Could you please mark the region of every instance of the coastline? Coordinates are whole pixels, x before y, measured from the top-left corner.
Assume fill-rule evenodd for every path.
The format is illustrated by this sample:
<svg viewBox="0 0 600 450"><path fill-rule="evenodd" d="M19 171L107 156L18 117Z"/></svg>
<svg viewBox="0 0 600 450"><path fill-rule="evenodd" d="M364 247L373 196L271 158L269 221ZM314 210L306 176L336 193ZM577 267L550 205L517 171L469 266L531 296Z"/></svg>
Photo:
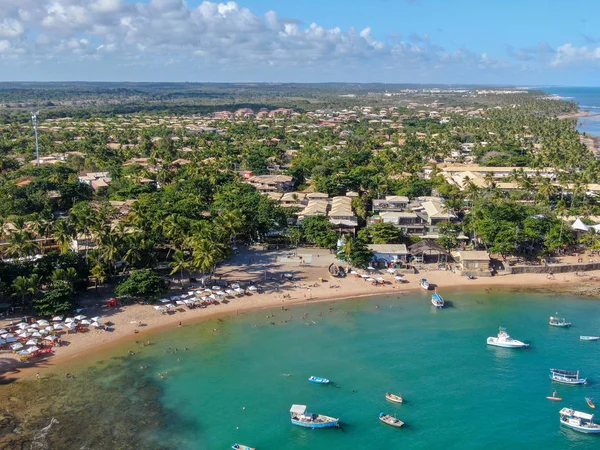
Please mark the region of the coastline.
<svg viewBox="0 0 600 450"><path fill-rule="evenodd" d="M600 277L600 271L590 272L588 277L577 277L574 273L559 274L555 280L548 280L545 274L527 274L477 278L470 280L448 271L427 271L420 274L405 275L409 283L374 287L361 278L349 277L342 279L333 278L310 287L306 283L327 276L326 267L302 267L295 275L302 281L282 285L277 291L273 290L260 294L239 298L203 309L179 309L175 314L159 315L151 305L133 305L122 308L108 316L111 312L105 309L100 313L113 324L114 331L91 331L81 334L64 336L62 340L69 341L69 345L56 348L55 355L42 361L22 363L10 355L3 352L4 361L0 373L6 381L16 381L33 377L38 372L44 374L55 372L65 367L87 365L99 360L105 355L130 342L149 340L154 336L180 325L187 326L259 310L294 307L327 302L342 302L349 299L366 299L386 295L401 295L421 291L418 280L423 277L439 287L441 293L451 301L451 292L474 289L531 290L564 293L573 292L581 295L595 286L600 290L600 281L588 278L592 276ZM387 281L393 281L393 276L383 275ZM339 283L339 287L330 289L329 285ZM138 322L142 322L143 326L137 327Z"/></svg>

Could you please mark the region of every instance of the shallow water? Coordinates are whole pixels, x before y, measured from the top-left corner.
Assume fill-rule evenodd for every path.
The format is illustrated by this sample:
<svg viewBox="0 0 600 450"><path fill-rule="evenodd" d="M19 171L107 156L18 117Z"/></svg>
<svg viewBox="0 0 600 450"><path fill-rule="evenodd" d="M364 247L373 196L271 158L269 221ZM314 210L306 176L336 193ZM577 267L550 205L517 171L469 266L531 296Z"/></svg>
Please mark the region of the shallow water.
<svg viewBox="0 0 600 450"><path fill-rule="evenodd" d="M114 433L121 433L127 442L139 435L146 448L225 449L236 441L263 449L300 449L389 448L395 445L413 449L460 448L592 449L600 447L600 436L583 435L558 426L558 412L564 405L589 412L584 396L600 397L600 342L580 342L579 335L600 335L600 301L560 295L469 291L443 293L452 306L439 311L432 308L426 292L298 307L284 311L274 310L275 318L265 318L270 311L255 312L178 328L152 337L156 345L120 348L121 355L132 349L141 353L106 362L84 371L90 398L121 392L121 401L114 409L103 403L105 410L87 411L84 419L108 428L118 420ZM293 403L307 404L312 411L341 418L342 429L306 430L289 424L289 408ZM590 379L589 387L554 386L548 379L548 368L578 370ZM515 350L486 347L485 339L497 333L498 326L506 326L510 334L531 344L529 349ZM558 311L575 325L570 330L548 327L548 317ZM402 430L390 427L379 422L379 412L393 413L407 424ZM401 406L386 402L384 392L400 393L406 400ZM329 377L334 385L322 386L307 382L309 375ZM564 401L556 404L545 399L555 388ZM64 427L62 434L72 432L73 448L79 448L75 430ZM67 381L59 382L66 387L55 395L70 396ZM144 408L149 409L146 423L142 420ZM131 426L124 431L124 421Z"/></svg>

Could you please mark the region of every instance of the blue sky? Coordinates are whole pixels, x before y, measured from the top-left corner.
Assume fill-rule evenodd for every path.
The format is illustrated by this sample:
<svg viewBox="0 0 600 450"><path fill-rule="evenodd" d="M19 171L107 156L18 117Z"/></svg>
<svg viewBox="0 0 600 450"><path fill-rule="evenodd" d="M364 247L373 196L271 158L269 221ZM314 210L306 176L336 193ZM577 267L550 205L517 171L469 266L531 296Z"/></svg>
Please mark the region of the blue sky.
<svg viewBox="0 0 600 450"><path fill-rule="evenodd" d="M595 19L600 16L600 1L508 0L242 0L235 2L217 2L173 0L0 0L0 80L196 81L379 82L465 83L533 85L597 85L600 73L600 30Z"/></svg>

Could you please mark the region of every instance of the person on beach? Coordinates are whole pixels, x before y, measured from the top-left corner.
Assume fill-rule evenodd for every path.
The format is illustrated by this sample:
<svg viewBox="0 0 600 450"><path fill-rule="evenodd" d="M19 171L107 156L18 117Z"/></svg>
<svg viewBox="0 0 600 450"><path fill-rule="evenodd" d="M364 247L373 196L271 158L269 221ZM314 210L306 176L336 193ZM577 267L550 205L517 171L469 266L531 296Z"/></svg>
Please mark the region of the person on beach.
<svg viewBox="0 0 600 450"><path fill-rule="evenodd" d="M178 325L180 328L182 326L182 322L180 321Z"/></svg>

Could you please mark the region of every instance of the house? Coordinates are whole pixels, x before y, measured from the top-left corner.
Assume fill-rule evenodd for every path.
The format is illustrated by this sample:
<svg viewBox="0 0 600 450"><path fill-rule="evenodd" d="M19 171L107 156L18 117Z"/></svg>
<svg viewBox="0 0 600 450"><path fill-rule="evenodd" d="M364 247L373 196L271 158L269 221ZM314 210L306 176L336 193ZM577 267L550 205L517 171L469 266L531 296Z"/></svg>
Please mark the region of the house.
<svg viewBox="0 0 600 450"><path fill-rule="evenodd" d="M358 220L353 211L351 206L352 198L345 196L339 196L332 199L331 209L328 216L330 221L334 226L335 230L340 232L347 231L355 231L358 224Z"/></svg>
<svg viewBox="0 0 600 450"><path fill-rule="evenodd" d="M405 244L369 244L368 247L373 253L375 261L385 261L387 265L391 263L402 261L402 262L406 262L409 253L407 248Z"/></svg>
<svg viewBox="0 0 600 450"><path fill-rule="evenodd" d="M109 172L88 172L82 174L78 176L78 180L82 183L87 184L91 186L93 190L97 191L102 189L106 189L110 184L111 180Z"/></svg>
<svg viewBox="0 0 600 450"><path fill-rule="evenodd" d="M452 252L452 256L458 264L460 270L466 271L485 272L489 272L490 258L488 251L464 251L460 250L458 251Z"/></svg>
<svg viewBox="0 0 600 450"><path fill-rule="evenodd" d="M402 211L408 207L409 201L408 197L404 196L386 196L385 199L379 199L373 200L373 207L372 205L373 212L384 211Z"/></svg>
<svg viewBox="0 0 600 450"><path fill-rule="evenodd" d="M303 210L298 213L298 220L301 221L306 217L308 217L317 215L321 215L325 216L327 215L328 205L329 207L327 200L317 199L315 200L310 200Z"/></svg>
<svg viewBox="0 0 600 450"><path fill-rule="evenodd" d="M283 175L257 175L248 179L248 182L261 192L289 192L293 187L293 179L291 176Z"/></svg>
<svg viewBox="0 0 600 450"><path fill-rule="evenodd" d="M421 204L427 216L427 222L433 226L438 224L441 222L450 221L455 219L456 215L450 211L441 203L434 201L426 201Z"/></svg>

